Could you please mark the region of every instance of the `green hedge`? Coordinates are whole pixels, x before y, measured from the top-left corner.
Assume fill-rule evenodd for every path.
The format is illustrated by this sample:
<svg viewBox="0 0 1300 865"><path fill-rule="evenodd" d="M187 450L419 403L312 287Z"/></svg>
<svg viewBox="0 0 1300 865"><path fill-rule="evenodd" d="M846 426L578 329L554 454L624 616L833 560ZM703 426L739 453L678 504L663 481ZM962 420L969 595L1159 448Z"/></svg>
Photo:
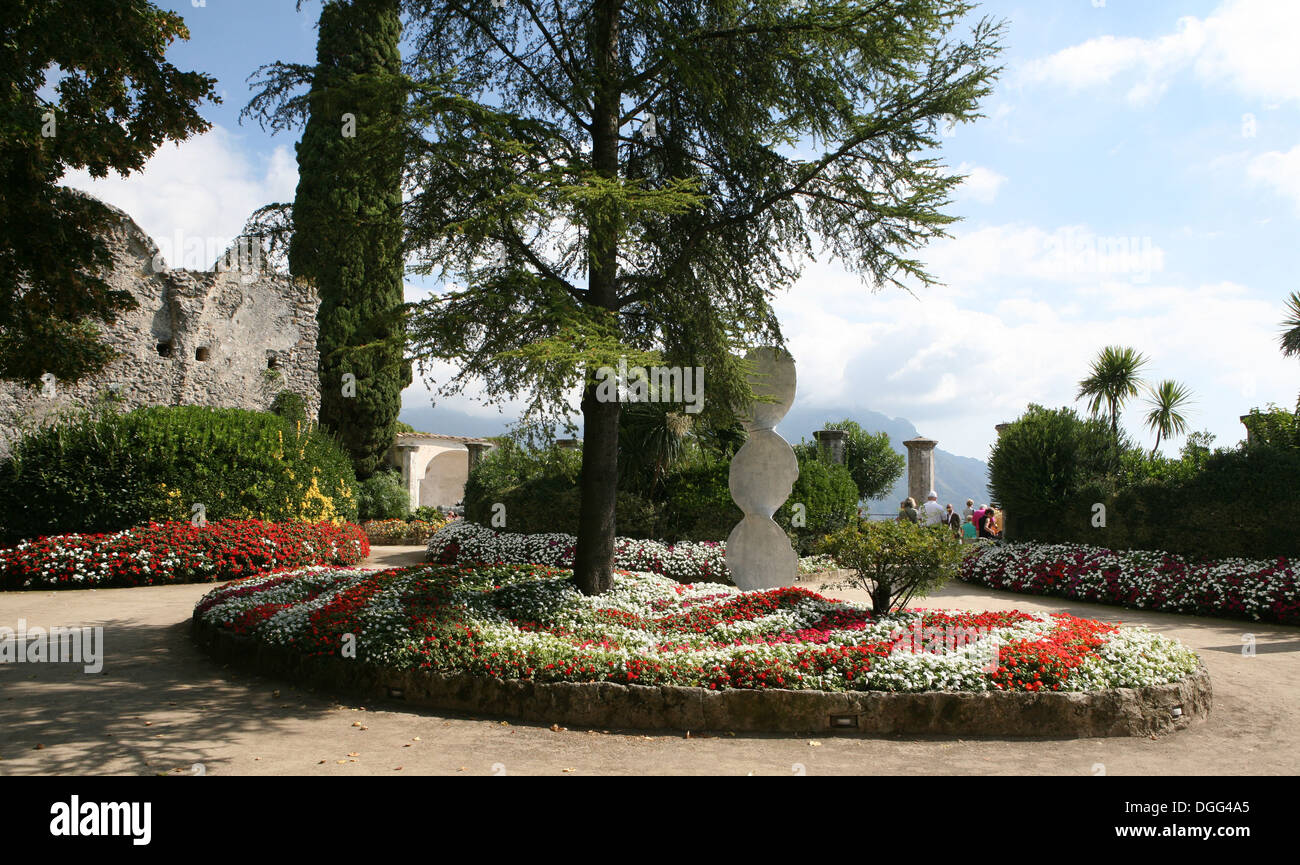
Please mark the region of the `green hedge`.
<svg viewBox="0 0 1300 865"><path fill-rule="evenodd" d="M43 429L21 439L0 467L0 533L8 541L45 534L116 531L154 520L191 520L199 503L207 520L234 519L311 522L356 519L355 481L349 461L336 444L315 428L262 412L184 406L143 408L127 413L87 417Z"/></svg>
<svg viewBox="0 0 1300 865"><path fill-rule="evenodd" d="M1109 435L1098 421L1080 419L1067 409L1052 411L1036 406L1002 433L989 462L993 498L1006 511L1008 540L1087 544L1115 549L1161 550L1190 557L1210 558L1300 556L1300 446L1262 443L1210 452L1204 433L1191 436L1181 459L1150 458L1127 443L1106 446Z"/></svg>
<svg viewBox="0 0 1300 865"><path fill-rule="evenodd" d="M658 538L671 543L682 541L723 541L744 515L731 498L728 484L729 463L721 462L709 465L694 467L670 475L665 484L665 500Z"/></svg>
<svg viewBox="0 0 1300 865"><path fill-rule="evenodd" d="M465 517L471 522L516 533L562 532L577 533L580 499L578 482L581 466L581 451L558 449L529 450L507 441L482 459L470 473L465 490ZM744 515L729 496L729 463L721 461L687 466L667 474L661 498L655 501L622 489L617 493L616 520L618 536L669 541L723 541ZM820 537L845 525L856 513L859 493L847 468L823 462L812 452L799 454L800 475L786 504L774 516L802 555L811 549ZM806 510L806 526L792 527L793 504L804 503ZM505 504L505 525L493 525L493 504Z"/></svg>
<svg viewBox="0 0 1300 865"><path fill-rule="evenodd" d="M503 440L470 471L464 492L465 518L472 522L517 533L563 532L572 534L577 532L580 503L578 480L581 467L581 450L553 447L535 450L524 448L512 441ZM656 504L621 490L617 495L616 518L620 535L641 538L653 538L661 509ZM505 525L493 525L494 505L505 505Z"/></svg>
<svg viewBox="0 0 1300 865"><path fill-rule="evenodd" d="M1084 543L1116 549L1162 550L1190 557L1225 558L1300 557L1300 450L1263 446L1219 451L1210 455L1199 472L1186 479L1151 480L1108 493L1099 486L1082 491L1067 503L1057 519L1017 520L1017 539ZM1105 527L1094 526L1094 505L1105 504Z"/></svg>

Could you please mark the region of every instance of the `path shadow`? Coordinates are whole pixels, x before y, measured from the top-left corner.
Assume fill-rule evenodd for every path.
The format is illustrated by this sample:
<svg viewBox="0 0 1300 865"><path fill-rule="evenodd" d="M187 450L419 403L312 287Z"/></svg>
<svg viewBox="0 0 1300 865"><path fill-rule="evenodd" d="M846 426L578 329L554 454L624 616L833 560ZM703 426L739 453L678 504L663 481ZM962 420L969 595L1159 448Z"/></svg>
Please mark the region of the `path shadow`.
<svg viewBox="0 0 1300 865"><path fill-rule="evenodd" d="M102 673L86 674L81 664L19 663L0 665L0 730L5 731L0 747L0 775L11 774L18 758L27 773L33 760L42 774L160 773L171 767L220 764L214 753L247 734L272 735L287 722L331 713L336 702L311 695L291 683L246 674L215 664L191 642L189 620L169 625L144 625L126 619L105 622Z"/></svg>
<svg viewBox="0 0 1300 865"><path fill-rule="evenodd" d="M1278 642L1270 642L1256 641L1254 649L1256 654L1293 653L1300 652L1300 639ZM1242 654L1243 646L1240 642L1235 644L1222 646L1207 646L1199 648L1198 651L1210 651L1231 654Z"/></svg>

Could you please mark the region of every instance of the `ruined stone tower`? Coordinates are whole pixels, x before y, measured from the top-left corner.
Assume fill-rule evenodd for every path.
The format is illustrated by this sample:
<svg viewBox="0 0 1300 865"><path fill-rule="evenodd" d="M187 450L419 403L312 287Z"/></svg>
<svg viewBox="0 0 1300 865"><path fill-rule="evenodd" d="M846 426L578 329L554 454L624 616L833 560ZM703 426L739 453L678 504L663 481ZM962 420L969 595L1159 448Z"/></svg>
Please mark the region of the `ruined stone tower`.
<svg viewBox="0 0 1300 865"><path fill-rule="evenodd" d="M314 420L320 408L316 312L319 300L312 288L268 269L259 245L245 241L228 252L209 271L171 270L152 241L127 214L114 210L121 217L107 236L114 264L107 278L112 287L131 291L140 305L103 329L106 341L121 355L100 374L76 384L61 383L50 376L35 389L0 381L0 456L23 429L47 423L62 410L87 406L109 393L126 409L157 405L195 405L266 410L282 390L294 391L305 400L308 416Z"/></svg>

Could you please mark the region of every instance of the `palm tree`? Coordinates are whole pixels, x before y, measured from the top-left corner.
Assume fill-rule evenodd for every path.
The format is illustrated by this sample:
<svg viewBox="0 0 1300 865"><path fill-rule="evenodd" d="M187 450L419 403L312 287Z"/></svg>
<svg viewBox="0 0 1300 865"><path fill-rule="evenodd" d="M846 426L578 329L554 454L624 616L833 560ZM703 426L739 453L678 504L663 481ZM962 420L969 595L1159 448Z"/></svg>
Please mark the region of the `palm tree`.
<svg viewBox="0 0 1300 865"><path fill-rule="evenodd" d="M1158 386L1151 388L1147 403L1151 407L1145 418L1147 427L1156 432L1156 441L1151 453L1153 459L1162 438L1184 434L1187 429L1187 421L1179 411L1190 403L1191 392L1186 386L1171 380L1163 380Z"/></svg>
<svg viewBox="0 0 1300 865"><path fill-rule="evenodd" d="M1292 293L1286 301L1287 312L1289 317L1282 322L1284 330L1280 339L1283 355L1289 357L1300 356L1300 291Z"/></svg>
<svg viewBox="0 0 1300 865"><path fill-rule="evenodd" d="M1093 362L1090 375L1079 383L1080 389L1076 399L1087 397L1089 411L1096 416L1105 404L1110 416L1113 436L1118 442L1118 413L1128 399L1137 395L1143 383L1138 375L1149 359L1130 347L1109 346L1104 348Z"/></svg>
<svg viewBox="0 0 1300 865"><path fill-rule="evenodd" d="M621 415L619 435L620 441L619 466L623 481L622 488L652 496L657 492L673 466L681 460L686 451L687 437L693 427L691 415L672 410L671 404L654 402L630 402L624 405Z"/></svg>

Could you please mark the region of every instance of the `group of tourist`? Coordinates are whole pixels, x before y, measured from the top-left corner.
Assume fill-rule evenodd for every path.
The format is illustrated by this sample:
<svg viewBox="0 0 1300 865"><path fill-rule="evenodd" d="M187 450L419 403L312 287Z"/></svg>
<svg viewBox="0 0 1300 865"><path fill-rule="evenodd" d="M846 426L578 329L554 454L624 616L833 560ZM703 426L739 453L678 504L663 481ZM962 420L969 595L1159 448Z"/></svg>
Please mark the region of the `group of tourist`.
<svg viewBox="0 0 1300 865"><path fill-rule="evenodd" d="M912 497L901 502L896 521L917 523L929 527L944 526L950 529L956 538L967 540L982 538L997 538L1001 535L1002 515L987 503L976 509L973 499L967 499L965 509L959 514L951 503L944 506L939 506L937 493L931 490L925 503L919 507Z"/></svg>

